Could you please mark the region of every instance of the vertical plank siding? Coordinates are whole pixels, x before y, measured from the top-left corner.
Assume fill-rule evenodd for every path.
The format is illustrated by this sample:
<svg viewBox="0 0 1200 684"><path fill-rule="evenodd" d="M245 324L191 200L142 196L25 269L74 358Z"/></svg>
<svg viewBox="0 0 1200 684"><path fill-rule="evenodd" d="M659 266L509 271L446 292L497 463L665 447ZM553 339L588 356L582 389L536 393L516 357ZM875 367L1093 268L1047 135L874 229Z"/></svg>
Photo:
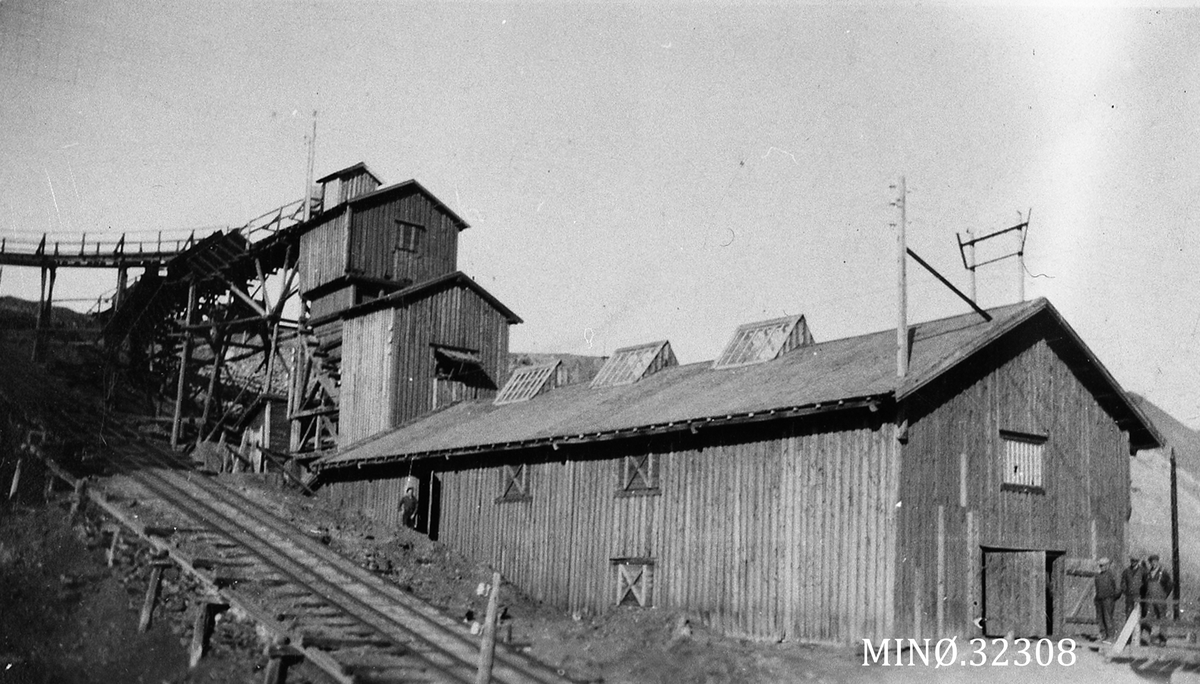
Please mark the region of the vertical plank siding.
<svg viewBox="0 0 1200 684"><path fill-rule="evenodd" d="M422 194L414 190L399 197L391 195L378 201L366 199L354 205L350 233L350 251L349 272L358 275L398 281L408 279L415 284L456 270L458 227L448 215ZM397 259L397 247L401 244L402 236L397 219L425 228L417 253L400 252Z"/></svg>
<svg viewBox="0 0 1200 684"><path fill-rule="evenodd" d="M343 331L345 341L342 352L341 371L342 390L340 403L339 446L343 446L391 427L388 409L395 391L392 380L394 359L392 353L395 319L393 310L385 309L344 321Z"/></svg>
<svg viewBox="0 0 1200 684"><path fill-rule="evenodd" d="M656 562L651 592L655 606L693 610L725 632L756 638L780 638L846 642L885 634L891 608L883 568L889 563L895 547L893 485L896 451L890 431L863 419L841 431L820 432L794 424L739 434L715 444L691 437L640 445L588 446L524 453L530 468L531 501L498 503L503 460L471 462L441 473L441 539L459 551L489 562L536 598L573 611L598 613L614 607L616 588L612 558L651 558ZM619 459L631 450L660 454L660 493L646 496L617 496ZM812 572L813 564L823 562L825 571Z"/></svg>
<svg viewBox="0 0 1200 684"><path fill-rule="evenodd" d="M1126 516L1129 509L1129 457L1127 437L1045 338L1030 328L986 352L984 365L951 376L909 402L926 410L913 417L907 444L903 448L900 500L899 569L896 599L897 635L933 637L940 613L945 635L977 636L975 620L984 614L980 560L982 549L1043 550L1067 558L1092 556L1093 520L1097 531L1097 554L1122 557ZM1002 490L1008 456L1000 430L1045 436L1040 474L1043 491ZM961 470L964 457L967 471L965 505ZM923 634L912 633L917 623L922 624Z"/></svg>
<svg viewBox="0 0 1200 684"><path fill-rule="evenodd" d="M320 224L300 236L299 273L299 287L301 292L306 292L344 275L346 263L346 248L348 224L348 210L344 209L323 219Z"/></svg>
<svg viewBox="0 0 1200 684"><path fill-rule="evenodd" d="M508 352L508 320L475 292L460 284L450 284L424 298L394 309L385 309L345 320L341 356L341 418L339 429L341 444L348 445L434 409L435 344L478 352L484 372L498 385L505 371ZM494 395L495 387L470 387L458 393L464 399L486 398ZM366 413L362 416L353 415L360 410Z"/></svg>

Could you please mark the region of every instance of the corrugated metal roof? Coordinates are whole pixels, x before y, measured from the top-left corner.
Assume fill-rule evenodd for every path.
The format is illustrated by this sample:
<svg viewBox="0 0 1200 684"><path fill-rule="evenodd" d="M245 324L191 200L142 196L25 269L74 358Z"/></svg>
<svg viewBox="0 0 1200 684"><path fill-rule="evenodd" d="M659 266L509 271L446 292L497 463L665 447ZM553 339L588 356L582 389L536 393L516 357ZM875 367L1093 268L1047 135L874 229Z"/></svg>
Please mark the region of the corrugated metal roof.
<svg viewBox="0 0 1200 684"><path fill-rule="evenodd" d="M416 420L406 426L369 438L317 463L318 468L337 467L365 461L384 461L400 456L461 453L490 448L603 435L710 419L727 419L889 396L903 398L1037 313L1048 310L1065 328L1065 323L1045 298L990 310L994 320L987 322L972 313L911 326L910 372L901 386L896 375L895 330L807 345L765 363L713 370L710 361L666 368L636 383L611 387L570 386L549 391L524 402L500 406L485 402L466 402ZM1105 371L1105 381L1117 386ZM1066 327L1070 337L1078 342L1077 336Z"/></svg>

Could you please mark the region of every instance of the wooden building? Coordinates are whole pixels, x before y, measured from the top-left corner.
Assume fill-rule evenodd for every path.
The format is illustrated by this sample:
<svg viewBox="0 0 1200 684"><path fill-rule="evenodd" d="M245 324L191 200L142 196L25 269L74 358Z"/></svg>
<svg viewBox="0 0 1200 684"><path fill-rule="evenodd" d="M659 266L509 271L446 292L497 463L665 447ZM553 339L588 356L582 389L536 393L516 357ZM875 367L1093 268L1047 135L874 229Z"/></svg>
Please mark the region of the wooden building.
<svg viewBox="0 0 1200 684"><path fill-rule="evenodd" d="M470 226L415 179L385 187L377 176L360 163L319 179L321 206L312 219L298 227L298 287L307 313L301 343L294 351L288 415L292 421L290 451L320 453L369 430L391 427L398 421L452 400L485 396L486 389L476 388L499 380L500 359L507 353L507 325L521 320L457 269L458 233ZM420 339L426 357L432 344L443 352L437 357L454 359L410 370L406 365L415 353L405 345ZM349 423L349 437L343 436L342 396L356 408ZM343 369L343 357L353 355L351 366ZM343 347L345 330L351 331L351 343ZM375 393L369 402L363 398L368 388ZM445 374L464 380L456 385ZM386 378L375 371L387 367ZM474 376L485 371L487 380Z"/></svg>
<svg viewBox="0 0 1200 684"><path fill-rule="evenodd" d="M553 388L554 364L517 369L494 401L464 401L349 446L315 463L326 497L378 519L395 522L400 477L421 478L424 530L464 553L489 562L533 596L570 610L600 612L620 604L688 610L731 635L854 643L861 638L1063 634L1072 604L1082 601L1096 557L1123 555L1129 506L1129 459L1136 449L1160 443L1157 432L1049 302L1043 299L991 310L988 321L974 313L911 326L908 375L897 377L894 331L817 343L800 316L740 327L716 362L679 365L665 341L617 351L593 383Z"/></svg>

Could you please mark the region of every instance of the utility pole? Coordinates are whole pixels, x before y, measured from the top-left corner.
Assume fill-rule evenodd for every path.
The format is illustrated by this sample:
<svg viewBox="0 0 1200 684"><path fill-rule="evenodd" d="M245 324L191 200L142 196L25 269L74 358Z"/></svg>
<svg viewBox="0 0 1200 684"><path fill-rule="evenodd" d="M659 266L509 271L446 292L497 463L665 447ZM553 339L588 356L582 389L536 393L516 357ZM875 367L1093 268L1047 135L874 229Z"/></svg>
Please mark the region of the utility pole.
<svg viewBox="0 0 1200 684"><path fill-rule="evenodd" d="M1172 619L1179 620L1179 601L1181 594L1181 570L1179 528L1179 516L1176 454L1173 446L1170 450L1170 487L1171 521L1173 586L1171 598L1175 601L1172 605Z"/></svg>
<svg viewBox="0 0 1200 684"><path fill-rule="evenodd" d="M897 267L898 311L896 347L897 359L897 376L902 379L907 375L908 355L907 302L906 281L907 246L906 241L906 182L903 175L899 180L899 196L893 205L898 206L900 215L896 233L897 237Z"/></svg>
<svg viewBox="0 0 1200 684"><path fill-rule="evenodd" d="M966 264L970 274L970 290L969 294L972 301L978 301L977 294L975 263L975 248L973 240L975 232L971 229L967 229L966 233L968 240L964 262Z"/></svg>

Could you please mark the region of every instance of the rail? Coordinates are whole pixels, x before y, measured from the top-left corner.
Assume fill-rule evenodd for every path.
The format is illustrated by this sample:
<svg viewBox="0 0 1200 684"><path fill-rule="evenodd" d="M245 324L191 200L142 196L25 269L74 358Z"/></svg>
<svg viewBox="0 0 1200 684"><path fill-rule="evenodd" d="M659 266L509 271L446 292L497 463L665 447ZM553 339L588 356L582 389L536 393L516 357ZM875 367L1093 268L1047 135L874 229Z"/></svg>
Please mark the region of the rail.
<svg viewBox="0 0 1200 684"><path fill-rule="evenodd" d="M198 474L175 455L144 440L139 433L102 414L101 409L63 393L37 407L40 424L67 437L100 442L109 461L136 485L143 525L155 509L166 509L177 522L153 534L171 538L162 547L171 550L177 562L223 592L253 616L263 616L271 632L287 639L296 652L335 681L385 680L466 683L474 681L479 643L463 625L347 559L233 489ZM555 684L566 681L555 671L519 653L498 652L492 681L513 684ZM37 396L31 372L14 371L13 382L0 390L12 398ZM87 488L94 500L116 502L98 485Z"/></svg>

